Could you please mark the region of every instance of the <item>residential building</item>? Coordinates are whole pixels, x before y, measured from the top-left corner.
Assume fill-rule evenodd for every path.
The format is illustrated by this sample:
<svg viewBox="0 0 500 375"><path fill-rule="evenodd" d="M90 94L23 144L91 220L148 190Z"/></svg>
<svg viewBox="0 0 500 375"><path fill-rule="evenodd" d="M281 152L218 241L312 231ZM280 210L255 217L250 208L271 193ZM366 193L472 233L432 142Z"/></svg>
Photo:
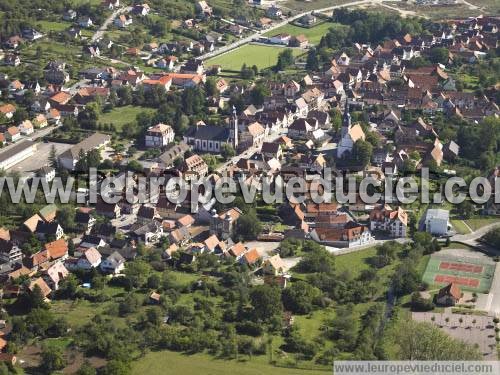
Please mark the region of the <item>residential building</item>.
<svg viewBox="0 0 500 375"><path fill-rule="evenodd" d="M236 207L229 210L218 215L215 210L212 212L212 216L210 220L210 234L216 234L218 238L221 238L222 240L226 240L232 235L235 224L239 218L242 213L241 210Z"/></svg>
<svg viewBox="0 0 500 375"><path fill-rule="evenodd" d="M56 176L56 172L54 168L47 166L43 166L45 167L40 168L37 173L39 177L47 182L51 182L55 177Z"/></svg>
<svg viewBox="0 0 500 375"><path fill-rule="evenodd" d="M6 140L10 142L14 142L18 141L21 137L21 133L17 127L14 126L10 126L4 134Z"/></svg>
<svg viewBox="0 0 500 375"><path fill-rule="evenodd" d="M23 255L21 249L16 245L9 241L2 239L0 239L0 263L9 263L13 264L14 263L21 262Z"/></svg>
<svg viewBox="0 0 500 375"><path fill-rule="evenodd" d="M93 268L97 268L100 265L102 257L98 250L92 247L87 249L86 249L82 255L81 255L76 264L76 268L85 270L89 270Z"/></svg>
<svg viewBox="0 0 500 375"><path fill-rule="evenodd" d="M173 128L169 125L164 124L160 123L147 129L145 136L145 146L149 148L160 148L166 146L174 141L175 134Z"/></svg>
<svg viewBox="0 0 500 375"><path fill-rule="evenodd" d="M29 135L33 133L34 132L34 128L32 122L29 120L24 120L18 127L20 133L24 135Z"/></svg>
<svg viewBox="0 0 500 375"><path fill-rule="evenodd" d="M183 177L187 180L198 179L207 175L208 175L208 166L202 158L199 155L195 154L185 159L181 169L185 176Z"/></svg>
<svg viewBox="0 0 500 375"><path fill-rule="evenodd" d="M98 149L108 144L111 140L111 136L109 135L99 133L95 133L61 154L58 158L60 165L64 168L70 170L74 170L77 163L80 157L81 153L86 154L91 150Z"/></svg>
<svg viewBox="0 0 500 375"><path fill-rule="evenodd" d="M279 254L270 257L266 259L262 262L262 268L264 273L269 275L273 275L276 276L284 273L286 268L286 266L284 262L281 258Z"/></svg>
<svg viewBox="0 0 500 375"><path fill-rule="evenodd" d="M100 267L103 272L108 273L114 274L118 274L124 269L125 265L125 259L118 251L114 251L111 255L108 256L105 260L101 262Z"/></svg>
<svg viewBox="0 0 500 375"><path fill-rule="evenodd" d="M403 238L407 236L408 220L407 212L400 207L393 209L388 205L380 205L372 210L370 213L370 231L379 230L389 233L390 236L394 238Z"/></svg>

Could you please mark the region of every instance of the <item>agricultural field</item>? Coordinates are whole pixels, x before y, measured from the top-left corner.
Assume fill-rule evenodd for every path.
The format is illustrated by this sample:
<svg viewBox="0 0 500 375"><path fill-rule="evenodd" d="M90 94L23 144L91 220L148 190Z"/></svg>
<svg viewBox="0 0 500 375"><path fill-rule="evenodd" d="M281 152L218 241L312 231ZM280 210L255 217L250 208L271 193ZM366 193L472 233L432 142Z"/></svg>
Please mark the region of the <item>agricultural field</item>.
<svg viewBox="0 0 500 375"><path fill-rule="evenodd" d="M302 27L289 24L286 25L264 34L264 36L271 36L283 33L293 35L291 36L304 35L308 39L311 44L317 45L320 41L323 36L327 33L329 29L334 28L342 27L342 25L336 23L330 22L325 22L319 24L316 26L309 28Z"/></svg>
<svg viewBox="0 0 500 375"><path fill-rule="evenodd" d="M223 70L240 71L243 64L250 66L256 65L259 69L263 69L271 67L275 65L277 61L279 53L283 51L283 48L271 46L248 44L222 55L220 55L206 61L206 66L215 65L221 65ZM298 56L305 53L302 49L294 48L293 51L294 56Z"/></svg>

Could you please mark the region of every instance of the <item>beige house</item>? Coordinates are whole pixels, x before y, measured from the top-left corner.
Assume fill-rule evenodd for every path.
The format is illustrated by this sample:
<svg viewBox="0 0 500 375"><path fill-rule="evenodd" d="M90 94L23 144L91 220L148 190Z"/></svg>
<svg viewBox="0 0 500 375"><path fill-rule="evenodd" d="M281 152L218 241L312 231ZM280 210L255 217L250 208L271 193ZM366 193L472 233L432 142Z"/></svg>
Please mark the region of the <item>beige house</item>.
<svg viewBox="0 0 500 375"><path fill-rule="evenodd" d="M262 266L263 272L266 274L272 275L276 276L284 273L286 268L286 266L279 254L277 254L263 261Z"/></svg>

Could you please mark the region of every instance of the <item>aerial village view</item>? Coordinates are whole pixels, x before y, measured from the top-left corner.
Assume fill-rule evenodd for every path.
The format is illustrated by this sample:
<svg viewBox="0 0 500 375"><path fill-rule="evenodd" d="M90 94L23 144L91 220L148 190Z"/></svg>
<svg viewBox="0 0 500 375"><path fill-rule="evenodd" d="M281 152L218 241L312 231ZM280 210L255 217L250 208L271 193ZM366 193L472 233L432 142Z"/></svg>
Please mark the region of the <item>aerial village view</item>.
<svg viewBox="0 0 500 375"><path fill-rule="evenodd" d="M460 373L500 375L500 299L500 1L489 0L0 0L0 374L155 375L174 374L243 375L400 374L394 370L356 372L337 363L391 363L395 361L454 361L477 364Z"/></svg>

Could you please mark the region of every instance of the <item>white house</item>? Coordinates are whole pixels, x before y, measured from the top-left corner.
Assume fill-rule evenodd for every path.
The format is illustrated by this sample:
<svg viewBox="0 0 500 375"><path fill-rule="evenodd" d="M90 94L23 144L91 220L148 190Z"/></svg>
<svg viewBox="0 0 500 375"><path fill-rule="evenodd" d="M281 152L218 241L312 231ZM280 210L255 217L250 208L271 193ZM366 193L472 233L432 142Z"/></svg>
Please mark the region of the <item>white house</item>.
<svg viewBox="0 0 500 375"><path fill-rule="evenodd" d="M80 19L79 17L78 24L79 26L84 28L88 28L92 26L93 25L93 21L89 18L91 17L81 17Z"/></svg>
<svg viewBox="0 0 500 375"><path fill-rule="evenodd" d="M103 261L101 262L100 267L103 272L108 273L117 274L119 273L124 269L125 265L125 259L119 252L115 251L110 255Z"/></svg>
<svg viewBox="0 0 500 375"><path fill-rule="evenodd" d="M88 248L81 256L78 260L75 266L79 269L90 270L88 269L96 268L100 265L101 261L101 254L94 248Z"/></svg>
<svg viewBox="0 0 500 375"><path fill-rule="evenodd" d="M127 26L132 24L132 17L129 16L124 14L122 14L115 18L114 22L115 26L119 27L120 28L124 28Z"/></svg>
<svg viewBox="0 0 500 375"><path fill-rule="evenodd" d="M442 236L448 234L452 228L449 219L449 211L441 209L428 209L424 218L423 223L423 228L427 232L433 235L438 236Z"/></svg>
<svg viewBox="0 0 500 375"><path fill-rule="evenodd" d="M34 128L32 122L29 120L24 120L18 127L19 130L21 134L25 135L29 135L33 133L34 132Z"/></svg>
<svg viewBox="0 0 500 375"><path fill-rule="evenodd" d="M47 166L43 166L38 172L38 176L40 177L47 182L51 182L55 177L56 176L56 172L54 168Z"/></svg>
<svg viewBox="0 0 500 375"><path fill-rule="evenodd" d="M288 45L290 40L291 36L290 34L278 34L269 38L269 42L273 44Z"/></svg>
<svg viewBox="0 0 500 375"><path fill-rule="evenodd" d="M374 208L370 213L370 230L381 230L389 233L391 237L397 238L401 237L403 238L407 236L408 217L407 212L400 207L393 209L388 205L382 205Z"/></svg>
<svg viewBox="0 0 500 375"><path fill-rule="evenodd" d="M169 144L174 141L175 133L173 129L170 125L162 124L164 123L160 123L156 125L148 128L145 137L145 146L148 147L160 148Z"/></svg>

